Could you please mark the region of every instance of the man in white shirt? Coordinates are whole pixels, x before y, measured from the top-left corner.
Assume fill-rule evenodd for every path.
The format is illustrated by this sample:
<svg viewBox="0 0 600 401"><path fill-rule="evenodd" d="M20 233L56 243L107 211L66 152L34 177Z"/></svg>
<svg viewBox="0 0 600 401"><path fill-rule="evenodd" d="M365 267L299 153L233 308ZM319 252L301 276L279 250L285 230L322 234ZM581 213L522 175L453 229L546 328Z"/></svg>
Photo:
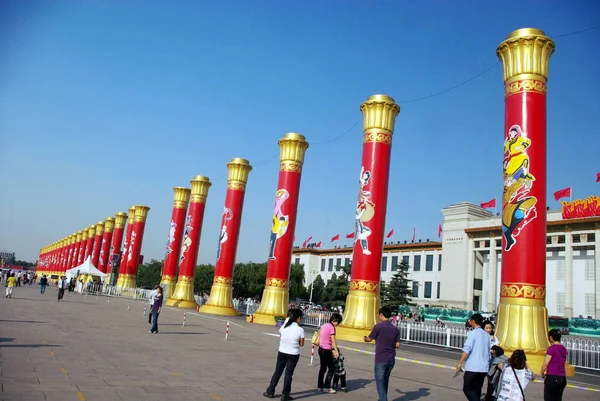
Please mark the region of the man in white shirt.
<svg viewBox="0 0 600 401"><path fill-rule="evenodd" d="M152 306L158 293L158 289L159 285L155 285L153 290L151 291L149 301L148 323L148 324L152 324L151 318L152 314L152 313L149 312L152 310Z"/></svg>
<svg viewBox="0 0 600 401"><path fill-rule="evenodd" d="M66 286L66 277L62 275L58 281L58 302L59 302L63 299Z"/></svg>

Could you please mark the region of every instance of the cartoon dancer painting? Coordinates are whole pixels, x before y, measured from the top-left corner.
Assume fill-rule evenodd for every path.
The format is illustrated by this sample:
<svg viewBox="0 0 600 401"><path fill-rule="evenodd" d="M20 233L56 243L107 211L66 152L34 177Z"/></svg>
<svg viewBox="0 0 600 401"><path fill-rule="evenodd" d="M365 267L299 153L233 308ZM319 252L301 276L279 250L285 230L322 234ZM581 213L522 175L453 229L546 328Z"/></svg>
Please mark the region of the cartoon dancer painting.
<svg viewBox="0 0 600 401"><path fill-rule="evenodd" d="M530 191L536 178L530 172L530 160L526 150L531 146L531 140L524 135L519 125L512 125L505 138L503 167L504 171L503 214L502 219L505 250L509 251L516 242L516 238L523 227L536 217L535 206L538 198L531 196L526 196Z"/></svg>
<svg viewBox="0 0 600 401"><path fill-rule="evenodd" d="M270 241L270 247L269 260L274 260L277 258L274 256L276 243L278 239L282 237L287 231L288 226L289 222L289 216L282 213L282 206L289 197L289 192L285 189L279 189L276 193L276 197L273 217L273 221L271 234Z"/></svg>
<svg viewBox="0 0 600 401"><path fill-rule="evenodd" d="M177 225L174 221L171 220L170 225L169 235L168 238L166 250L166 254L165 258L173 251L172 246L173 242L175 241L175 237Z"/></svg>
<svg viewBox="0 0 600 401"><path fill-rule="evenodd" d="M226 207L225 207L223 212L222 223L222 228L219 235L219 239L217 251L217 255L216 259L219 260L220 258L222 244L223 244L228 240L227 227L226 223L232 219L233 215L232 210Z"/></svg>
<svg viewBox="0 0 600 401"><path fill-rule="evenodd" d="M371 178L371 171L364 171L364 165L361 169L361 172L359 181L360 185L359 195L357 205L355 219L355 242L359 241L360 243L363 254L367 255L371 255L371 251L369 250L367 238L371 235L372 230L364 224L372 219L375 211L373 202L371 202L371 192L363 190L366 185L367 185Z"/></svg>
<svg viewBox="0 0 600 401"><path fill-rule="evenodd" d="M185 259L185 255L192 243L192 241L189 235L191 232L193 228L192 229L192 224L193 220L191 215L187 214L184 235L184 239L182 245L180 260L180 264Z"/></svg>

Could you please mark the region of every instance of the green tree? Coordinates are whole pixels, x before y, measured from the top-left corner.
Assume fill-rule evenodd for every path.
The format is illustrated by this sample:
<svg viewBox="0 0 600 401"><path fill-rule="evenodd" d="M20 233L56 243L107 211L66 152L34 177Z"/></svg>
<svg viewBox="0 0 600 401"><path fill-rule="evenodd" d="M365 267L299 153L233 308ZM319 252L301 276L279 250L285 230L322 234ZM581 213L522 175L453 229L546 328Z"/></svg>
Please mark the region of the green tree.
<svg viewBox="0 0 600 401"><path fill-rule="evenodd" d="M151 259L150 262L139 265L137 273L136 281L137 287L148 289L153 288L155 285L160 284L161 278L161 273L163 262L159 260Z"/></svg>
<svg viewBox="0 0 600 401"><path fill-rule="evenodd" d="M240 263L236 264L233 276L233 297L250 298L258 297L262 296L265 284L266 278L267 263L256 263L251 262L247 263Z"/></svg>
<svg viewBox="0 0 600 401"><path fill-rule="evenodd" d="M380 294L383 306L389 306L393 311L397 311L399 306L412 306L416 305L412 301L412 289L409 285L410 281L408 277L410 266L403 261L397 265L398 269L395 275L393 276L388 284L382 287L382 291Z"/></svg>
<svg viewBox="0 0 600 401"><path fill-rule="evenodd" d="M314 286L314 290L312 292L312 301L316 304L321 303L322 295L325 288L325 283L320 275L317 275L312 284L308 286L307 290L310 298L311 286Z"/></svg>
<svg viewBox="0 0 600 401"><path fill-rule="evenodd" d="M324 290L321 302L329 304L335 306L345 305L345 301L348 294L348 280L345 274L340 275L339 277L334 273L331 278L327 283Z"/></svg>
<svg viewBox="0 0 600 401"><path fill-rule="evenodd" d="M214 275L214 266L210 264L205 264L196 266L194 277L194 294L205 293L209 293L212 287Z"/></svg>
<svg viewBox="0 0 600 401"><path fill-rule="evenodd" d="M290 285L289 300L294 301L298 298L307 299L308 295L307 290L304 285L304 280L305 276L304 271L304 266L301 264L296 264L291 266L290 277Z"/></svg>

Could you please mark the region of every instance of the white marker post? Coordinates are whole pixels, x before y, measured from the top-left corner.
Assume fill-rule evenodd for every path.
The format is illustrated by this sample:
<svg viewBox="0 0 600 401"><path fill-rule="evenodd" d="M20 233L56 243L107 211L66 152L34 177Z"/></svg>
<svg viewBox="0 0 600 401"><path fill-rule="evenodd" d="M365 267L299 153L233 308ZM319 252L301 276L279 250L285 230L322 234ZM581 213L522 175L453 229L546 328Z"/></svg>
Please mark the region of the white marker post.
<svg viewBox="0 0 600 401"><path fill-rule="evenodd" d="M231 322L227 321L226 328L225 338L226 342L228 340L228 336L229 332L230 323Z"/></svg>
<svg viewBox="0 0 600 401"><path fill-rule="evenodd" d="M187 314L185 311L183 315L183 320L182 327L186 327L186 318Z"/></svg>

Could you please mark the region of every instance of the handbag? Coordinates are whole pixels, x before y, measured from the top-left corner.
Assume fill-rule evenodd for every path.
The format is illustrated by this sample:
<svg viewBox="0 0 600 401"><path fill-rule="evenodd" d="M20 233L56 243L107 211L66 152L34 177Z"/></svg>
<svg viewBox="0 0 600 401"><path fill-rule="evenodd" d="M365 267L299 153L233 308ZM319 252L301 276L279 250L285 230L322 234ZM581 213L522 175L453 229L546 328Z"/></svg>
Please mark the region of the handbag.
<svg viewBox="0 0 600 401"><path fill-rule="evenodd" d="M520 390L523 398L523 401L525 401L525 398L523 389L519 380L518 375L517 375L515 370L514 367L511 366L511 368L516 379Z"/></svg>
<svg viewBox="0 0 600 401"><path fill-rule="evenodd" d="M320 345L320 329L316 331L315 331L312 337L311 341L313 345L318 346Z"/></svg>

